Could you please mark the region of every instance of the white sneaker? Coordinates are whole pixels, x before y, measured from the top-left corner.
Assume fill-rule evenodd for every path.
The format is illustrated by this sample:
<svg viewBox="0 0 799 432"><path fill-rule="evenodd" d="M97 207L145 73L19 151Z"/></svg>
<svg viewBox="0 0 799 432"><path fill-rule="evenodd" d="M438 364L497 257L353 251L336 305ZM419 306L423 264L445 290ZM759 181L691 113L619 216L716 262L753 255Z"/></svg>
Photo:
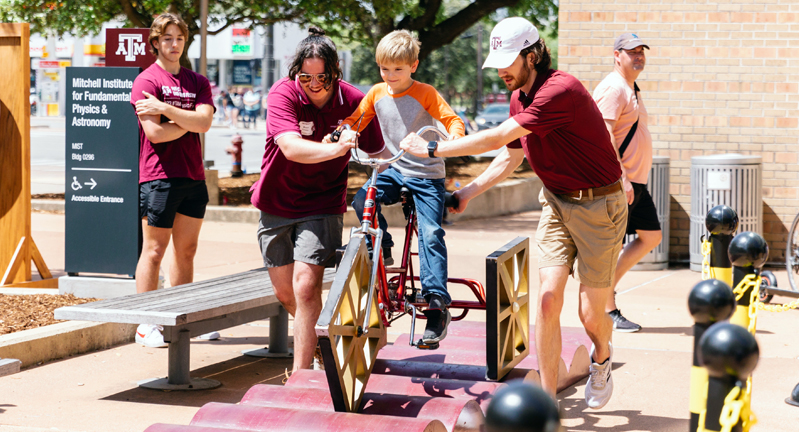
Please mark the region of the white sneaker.
<svg viewBox="0 0 799 432"><path fill-rule="evenodd" d="M595 409L599 409L603 407L607 404L611 397L613 389L613 385L611 373L612 369L612 358L613 350L612 345L609 341L609 357L604 363L600 364L594 362L595 347L592 345L590 356L592 362L589 368L589 377L585 391L585 400L589 408Z"/></svg>
<svg viewBox="0 0 799 432"><path fill-rule="evenodd" d="M220 337L220 333L216 331L214 331L198 336L197 339L206 340L218 340Z"/></svg>
<svg viewBox="0 0 799 432"><path fill-rule="evenodd" d="M154 348L160 348L169 346L165 342L161 331L163 331L163 327L159 325L140 324L136 331L135 342L147 347Z"/></svg>

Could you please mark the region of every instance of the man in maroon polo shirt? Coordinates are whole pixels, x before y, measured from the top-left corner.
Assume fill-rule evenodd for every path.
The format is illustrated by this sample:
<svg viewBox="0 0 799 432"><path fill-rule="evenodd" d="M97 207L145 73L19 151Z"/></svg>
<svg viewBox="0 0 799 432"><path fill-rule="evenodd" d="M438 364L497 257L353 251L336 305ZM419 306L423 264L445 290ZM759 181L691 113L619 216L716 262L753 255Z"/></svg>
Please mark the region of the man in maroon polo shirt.
<svg viewBox="0 0 799 432"><path fill-rule="evenodd" d="M428 142L413 133L404 139L400 147L417 156L447 157L477 154L507 146L483 174L455 194L460 198L460 206L453 212L462 212L470 200L511 174L526 157L544 184L539 199L544 206L536 235L538 248L540 285L536 323L536 346L543 388L554 397L557 391L558 369L561 352L560 316L565 286L576 259L580 290L579 316L592 341L590 374L585 396L588 407L598 409L607 403L612 393L611 366L612 348L611 344L612 324L604 309L613 281L613 277L627 216L627 203L620 180L621 169L601 114L591 96L577 79L567 73L551 69L548 49L531 22L515 16L501 21L491 33L491 51L483 66L495 68L512 94L510 109L511 118L498 127L452 141Z"/></svg>
<svg viewBox="0 0 799 432"><path fill-rule="evenodd" d="M261 211L258 237L265 265L268 269L276 295L286 309L294 318L294 370L310 368L317 342L314 328L322 308L321 290L324 268L335 264L335 250L341 246L350 150L354 144L342 141L333 144L328 137L343 121L355 111L364 95L352 85L343 81L335 45L319 29L311 28L310 35L301 42L289 71L289 76L275 83L268 94L267 137L260 178L253 187L252 204ZM360 136L360 148L370 154L382 152L384 145L379 127L374 121Z"/></svg>
<svg viewBox="0 0 799 432"><path fill-rule="evenodd" d="M179 61L189 35L187 25L176 15L164 12L153 21L148 41L158 60L137 77L133 84L130 101L135 107L139 123L140 145L139 171L140 193L140 215L143 235L142 252L137 265L136 276L137 293L151 291L157 288L160 265L171 239L174 247L174 260L169 269L170 284L175 286L192 282L194 269L193 262L204 215L209 198L206 186L199 133L208 132L215 112L210 85L206 77L181 67ZM135 341L149 347L166 347L160 326L144 324L138 326ZM204 339L219 339L218 331L200 336Z"/></svg>

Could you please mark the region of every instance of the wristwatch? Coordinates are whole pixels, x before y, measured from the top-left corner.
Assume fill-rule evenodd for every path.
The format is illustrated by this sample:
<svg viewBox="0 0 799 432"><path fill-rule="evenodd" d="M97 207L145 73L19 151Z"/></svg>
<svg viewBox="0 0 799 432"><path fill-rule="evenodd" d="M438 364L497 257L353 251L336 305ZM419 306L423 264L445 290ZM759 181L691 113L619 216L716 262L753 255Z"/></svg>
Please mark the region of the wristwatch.
<svg viewBox="0 0 799 432"><path fill-rule="evenodd" d="M434 154L438 146L438 142L436 141L429 141L427 146L428 150L428 154L430 158L435 158Z"/></svg>

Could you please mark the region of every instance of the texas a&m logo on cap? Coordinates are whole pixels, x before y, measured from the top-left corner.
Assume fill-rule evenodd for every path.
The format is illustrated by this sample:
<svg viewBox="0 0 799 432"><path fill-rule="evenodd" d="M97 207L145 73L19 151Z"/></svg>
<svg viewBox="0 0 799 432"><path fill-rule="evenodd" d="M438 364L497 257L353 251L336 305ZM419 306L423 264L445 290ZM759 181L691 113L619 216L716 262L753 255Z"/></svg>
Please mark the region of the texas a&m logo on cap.
<svg viewBox="0 0 799 432"><path fill-rule="evenodd" d="M502 41L500 37L492 37L491 40L491 47L494 51L502 46Z"/></svg>
<svg viewBox="0 0 799 432"><path fill-rule="evenodd" d="M148 48L148 42L150 29L144 28L137 28L133 29L127 28L108 28L106 32L106 66L113 67L135 67L148 68L156 59Z"/></svg>

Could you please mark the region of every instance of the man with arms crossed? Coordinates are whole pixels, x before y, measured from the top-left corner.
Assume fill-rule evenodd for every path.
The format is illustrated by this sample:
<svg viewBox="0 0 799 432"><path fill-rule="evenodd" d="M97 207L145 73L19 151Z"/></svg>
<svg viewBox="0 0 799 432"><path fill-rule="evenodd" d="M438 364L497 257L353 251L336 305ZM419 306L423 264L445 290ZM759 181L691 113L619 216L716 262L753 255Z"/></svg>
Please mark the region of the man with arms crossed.
<svg viewBox="0 0 799 432"><path fill-rule="evenodd" d="M170 266L169 277L172 286L193 282L193 262L208 199L199 133L207 132L211 126L215 109L209 81L203 76L181 67L179 62L188 36L187 26L178 16L166 13L158 16L153 22L148 40L152 51L157 57L157 61L135 79L131 93L131 102L135 107L139 122L140 144L140 216L142 220L143 238L142 252L136 270L137 293L157 289L160 265L171 238L174 249L174 263ZM135 341L149 347L166 347L160 326L142 324L137 329ZM220 336L216 331L200 337L206 339L215 339Z"/></svg>
<svg viewBox="0 0 799 432"><path fill-rule="evenodd" d="M603 117L612 142L619 152L623 170L623 179L628 205L628 219L625 234L638 234L637 238L625 245L619 258L614 277L613 294L609 296L606 310L613 321L613 329L618 332L638 332L641 326L625 318L617 307L615 300L615 287L623 275L661 242L662 233L655 205L646 186L652 163L652 141L647 126L648 117L641 94L635 81L644 69L646 60L644 49L650 48L634 33L626 33L619 36L614 42L614 70L594 90L593 96Z"/></svg>
<svg viewBox="0 0 799 432"><path fill-rule="evenodd" d="M551 61L545 44L532 24L523 18L513 17L501 21L491 33L491 52L483 66L497 68L499 76L513 93L511 97L510 118L498 127L452 141L428 142L412 133L402 141L401 148L417 156L426 156L430 151L436 158L477 154L507 146L482 175L456 193L461 201L455 212L462 212L473 198L508 176L527 157L544 184L540 197L543 209L536 236L538 245L540 286L536 324L536 345L543 389L554 397L557 391L558 371L562 345L559 319L563 303L565 285L577 258L580 284L579 316L592 341L590 374L585 396L588 407L597 409L605 406L612 393L611 366L611 322L604 309L613 281L614 270L621 245L627 208L621 182L621 170L600 113L590 95L576 78L563 72L549 69Z"/></svg>

